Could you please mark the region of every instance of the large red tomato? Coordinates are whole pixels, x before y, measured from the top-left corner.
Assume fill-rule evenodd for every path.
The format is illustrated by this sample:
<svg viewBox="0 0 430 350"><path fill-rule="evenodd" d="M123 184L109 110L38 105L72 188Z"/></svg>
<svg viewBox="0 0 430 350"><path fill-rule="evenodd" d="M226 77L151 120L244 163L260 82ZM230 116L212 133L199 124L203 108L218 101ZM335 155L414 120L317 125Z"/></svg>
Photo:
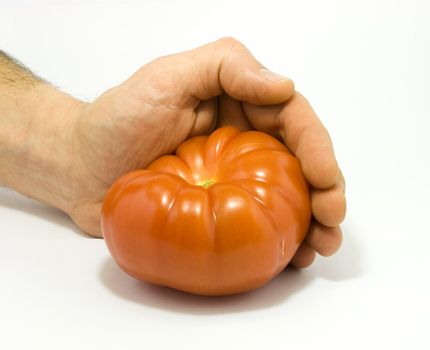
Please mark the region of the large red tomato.
<svg viewBox="0 0 430 350"><path fill-rule="evenodd" d="M102 207L102 226L104 238L113 257L120 267L133 276L148 282L202 295L223 295L247 291L263 285L285 268L304 238L308 228L311 216L308 186L303 176L298 160L276 139L264 133L252 131L242 133L234 127L224 127L207 136L198 136L184 142L177 150L175 155L166 155L154 161L144 170L133 171L119 178L108 191Z"/></svg>

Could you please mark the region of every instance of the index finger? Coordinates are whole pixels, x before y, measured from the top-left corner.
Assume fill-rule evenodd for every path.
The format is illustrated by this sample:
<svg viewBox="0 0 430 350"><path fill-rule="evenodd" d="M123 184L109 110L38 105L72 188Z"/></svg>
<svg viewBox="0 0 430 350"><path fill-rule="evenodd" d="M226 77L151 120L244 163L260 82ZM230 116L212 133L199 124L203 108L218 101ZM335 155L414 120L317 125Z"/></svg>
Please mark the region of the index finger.
<svg viewBox="0 0 430 350"><path fill-rule="evenodd" d="M293 154L299 159L305 176L308 181L313 187L321 189L329 188L335 185L338 179L339 173L339 169L337 161L335 157L332 141L326 129L321 122L309 103L300 93L296 92L290 100L285 103L278 116L284 141Z"/></svg>

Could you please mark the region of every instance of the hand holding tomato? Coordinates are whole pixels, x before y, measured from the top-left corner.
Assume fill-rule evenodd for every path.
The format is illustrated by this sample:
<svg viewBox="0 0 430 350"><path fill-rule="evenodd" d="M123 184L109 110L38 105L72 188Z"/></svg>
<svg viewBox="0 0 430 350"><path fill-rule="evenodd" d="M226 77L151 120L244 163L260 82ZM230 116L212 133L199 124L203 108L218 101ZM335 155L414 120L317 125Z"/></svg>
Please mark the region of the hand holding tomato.
<svg viewBox="0 0 430 350"><path fill-rule="evenodd" d="M72 167L70 177L64 180L73 192L69 199L72 203L68 213L85 232L95 236L101 236L100 221L101 204L108 189L121 175L134 170L142 169L159 157L172 152L183 142L192 136L210 133L216 126L235 125L242 130L255 129L267 132L285 141L286 145L301 163L305 177L311 185L311 205L313 217L309 233L291 263L301 268L313 262L316 250L323 255L329 255L336 251L341 241L340 223L345 213L344 181L339 173L329 136L308 103L300 94L295 92L291 80L276 75L266 70L241 43L229 37L190 51L157 59L143 67L124 83L109 90L93 102L85 106L71 125L71 147L70 154Z"/></svg>

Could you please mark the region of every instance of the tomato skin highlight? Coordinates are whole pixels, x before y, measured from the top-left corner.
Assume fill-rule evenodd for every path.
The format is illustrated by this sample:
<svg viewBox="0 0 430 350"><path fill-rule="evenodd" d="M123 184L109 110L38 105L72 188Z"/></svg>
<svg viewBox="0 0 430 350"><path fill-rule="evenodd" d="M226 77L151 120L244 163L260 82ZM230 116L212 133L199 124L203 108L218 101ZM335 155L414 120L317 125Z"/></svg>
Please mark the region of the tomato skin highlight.
<svg viewBox="0 0 430 350"><path fill-rule="evenodd" d="M311 219L311 211L308 185L302 173L299 162L281 142L266 134L255 131L241 132L232 126L218 129L209 136L198 136L184 142L177 150L175 155L166 155L152 162L146 169L133 171L122 176L113 184L107 193L102 206L102 232L112 257L121 268L133 277L149 282L200 295L229 295L252 290L268 282L286 267L306 235Z"/></svg>

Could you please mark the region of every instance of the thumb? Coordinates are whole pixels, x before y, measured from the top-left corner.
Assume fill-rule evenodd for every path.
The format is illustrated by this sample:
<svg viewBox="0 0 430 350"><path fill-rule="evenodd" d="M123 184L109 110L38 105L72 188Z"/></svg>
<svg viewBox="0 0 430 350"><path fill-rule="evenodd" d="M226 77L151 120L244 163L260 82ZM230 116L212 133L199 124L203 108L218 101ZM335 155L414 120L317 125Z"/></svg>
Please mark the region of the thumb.
<svg viewBox="0 0 430 350"><path fill-rule="evenodd" d="M196 72L200 79L196 79L195 83L189 85L190 92L195 96L201 99L205 99L219 95L224 92L234 99L247 102L256 105L266 105L282 103L287 100L293 95L294 87L292 80L288 78L272 72L264 67L261 63L257 61L245 46L234 38L224 38L191 51L187 54L193 55L196 59L195 63L189 61L187 70Z"/></svg>
<svg viewBox="0 0 430 350"><path fill-rule="evenodd" d="M189 51L162 57L143 67L137 74L151 86L162 83L156 90L162 90L164 94L170 97L175 96L180 100L174 101L180 105L189 105L190 100L196 102L195 100L208 100L223 93L225 93L234 99L247 102L254 105L267 105L283 103L294 94L294 85L291 79L274 73L265 68L261 63L257 61L243 44L232 38L223 38L216 41Z"/></svg>

